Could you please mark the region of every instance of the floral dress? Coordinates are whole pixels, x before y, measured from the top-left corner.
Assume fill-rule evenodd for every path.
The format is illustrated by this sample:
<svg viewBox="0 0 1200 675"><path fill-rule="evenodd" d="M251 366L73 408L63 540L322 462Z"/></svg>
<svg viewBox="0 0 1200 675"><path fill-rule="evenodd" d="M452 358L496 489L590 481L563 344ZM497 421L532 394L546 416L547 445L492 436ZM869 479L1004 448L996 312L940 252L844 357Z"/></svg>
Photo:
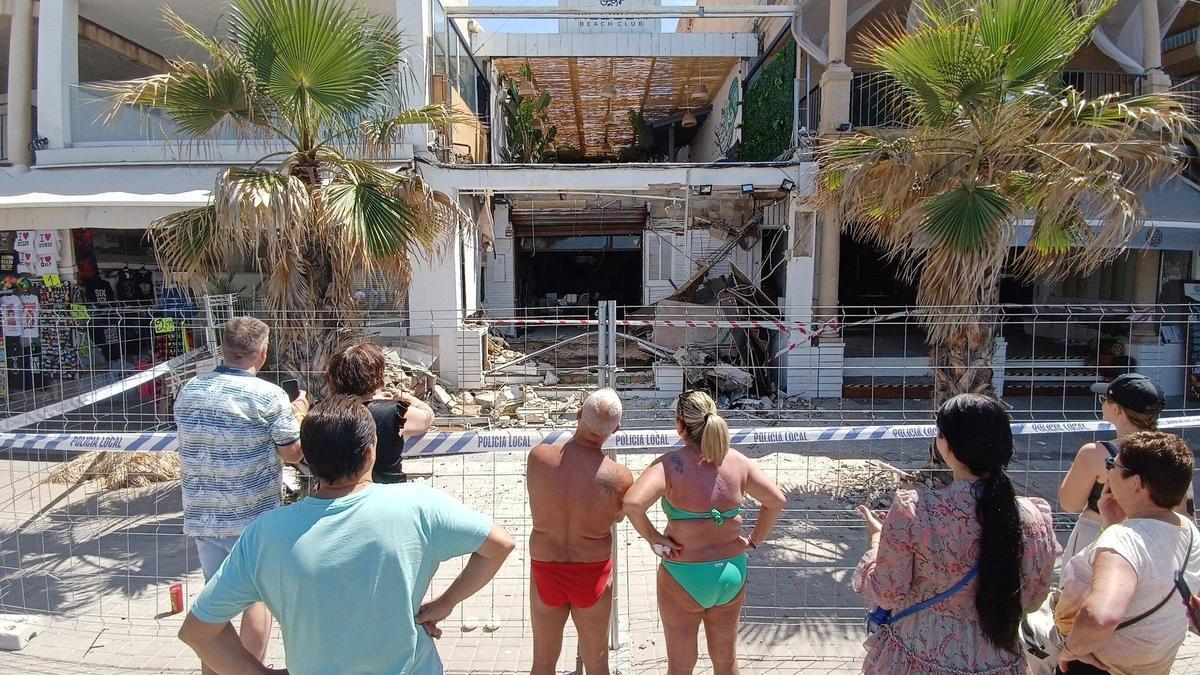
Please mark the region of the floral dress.
<svg viewBox="0 0 1200 675"><path fill-rule="evenodd" d="M980 531L971 481L956 481L946 488L935 492L898 491L883 526L879 548L867 550L854 573L853 586L872 605L899 611L947 590L964 577L977 560L980 544ZM979 624L975 601L978 578L950 598L883 628L867 637L864 673L896 674L911 673L933 674L972 673L1022 674L1028 671L1023 652L1015 654L996 648L986 639ZM1028 613L1040 606L1049 592L1055 560L1061 550L1053 531L1050 505L1042 499L1018 498L1024 541L1022 565L1022 605Z"/></svg>

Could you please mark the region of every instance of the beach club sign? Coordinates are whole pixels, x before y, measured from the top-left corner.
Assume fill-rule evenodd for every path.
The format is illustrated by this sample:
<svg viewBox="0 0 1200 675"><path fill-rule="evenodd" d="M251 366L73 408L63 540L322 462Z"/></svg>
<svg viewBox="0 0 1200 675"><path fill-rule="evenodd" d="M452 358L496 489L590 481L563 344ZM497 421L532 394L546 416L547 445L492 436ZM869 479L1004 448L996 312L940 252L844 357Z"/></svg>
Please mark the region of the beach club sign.
<svg viewBox="0 0 1200 675"><path fill-rule="evenodd" d="M612 16L611 11L626 8L635 8L660 6L659 0L559 0L559 7L569 7L596 8L599 13L594 16L573 16L559 19L559 33L654 33L659 31L660 18Z"/></svg>

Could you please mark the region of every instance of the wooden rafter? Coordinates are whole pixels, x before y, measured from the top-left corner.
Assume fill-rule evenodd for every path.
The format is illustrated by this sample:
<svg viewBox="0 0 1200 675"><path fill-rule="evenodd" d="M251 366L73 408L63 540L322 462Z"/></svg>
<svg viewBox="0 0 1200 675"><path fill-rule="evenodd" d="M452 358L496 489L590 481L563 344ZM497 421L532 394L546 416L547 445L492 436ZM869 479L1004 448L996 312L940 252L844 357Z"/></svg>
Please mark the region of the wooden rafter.
<svg viewBox="0 0 1200 675"><path fill-rule="evenodd" d="M569 64L570 82L575 114L578 149L586 156L587 148L584 127L583 114L580 93L580 86L577 61L572 59Z"/></svg>
<svg viewBox="0 0 1200 675"><path fill-rule="evenodd" d="M612 156L633 141L634 133L625 111L640 110L651 125L670 119L686 111L706 108L720 92L710 84L710 99L703 101L680 98L684 83L689 80L695 82L698 60L703 62L703 73L714 81L738 65L738 59L730 57L508 57L492 59L495 66L503 73L513 76L528 61L536 73L535 88L551 93L551 104L548 110L550 122L558 128L559 137L573 145L582 137L581 149L590 157ZM617 99L610 101L602 95L602 86L611 81L617 90ZM616 126L607 129L603 121L610 110L614 113ZM606 134L611 143L611 151L605 148Z"/></svg>
<svg viewBox="0 0 1200 675"><path fill-rule="evenodd" d="M650 96L651 84L653 80L658 59L655 57L651 57L648 71L639 107L639 111L644 111Z"/></svg>

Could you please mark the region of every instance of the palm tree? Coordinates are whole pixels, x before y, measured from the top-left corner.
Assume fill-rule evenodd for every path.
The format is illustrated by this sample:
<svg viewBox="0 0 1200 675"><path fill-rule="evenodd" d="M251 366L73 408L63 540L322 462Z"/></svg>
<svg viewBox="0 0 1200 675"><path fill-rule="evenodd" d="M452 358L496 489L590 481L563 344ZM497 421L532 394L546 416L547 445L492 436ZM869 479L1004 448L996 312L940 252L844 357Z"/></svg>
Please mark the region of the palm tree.
<svg viewBox="0 0 1200 675"><path fill-rule="evenodd" d="M170 61L168 72L128 81L100 83L97 88L110 94L113 116L130 106L163 115L186 136L204 141L229 130L247 143L282 143L285 150L268 154L251 166L224 169L217 178L210 205L169 215L153 223L149 233L161 266L172 278L198 288L222 273L233 250L258 263L282 362L290 371L307 372L328 340L355 321L354 286L366 276L382 274L404 288L414 259L435 256L464 214L444 196L427 189L415 172L392 172L380 163L405 125L440 125L473 120L440 105L404 110L400 61L404 48L394 20L378 18L338 0L232 0L224 37L214 37L167 10L164 17L183 39L205 51L207 62Z"/></svg>
<svg viewBox="0 0 1200 675"><path fill-rule="evenodd" d="M1024 280L1088 273L1120 254L1144 220L1135 190L1179 172L1182 163L1174 142L1190 123L1175 96L1111 94L1088 100L1062 83L1062 70L1116 0L933 0L917 2L917 25L911 31L897 18L875 27L866 40L865 59L894 78L893 95L908 128L899 133L867 130L831 140L819 151L818 200L831 208L850 235L878 246L888 258L899 261L907 281L917 283L917 302L931 348L936 404L959 392L989 392L995 325L986 318L998 304L1000 278L1020 223L1032 224L1032 235L1012 267Z"/></svg>

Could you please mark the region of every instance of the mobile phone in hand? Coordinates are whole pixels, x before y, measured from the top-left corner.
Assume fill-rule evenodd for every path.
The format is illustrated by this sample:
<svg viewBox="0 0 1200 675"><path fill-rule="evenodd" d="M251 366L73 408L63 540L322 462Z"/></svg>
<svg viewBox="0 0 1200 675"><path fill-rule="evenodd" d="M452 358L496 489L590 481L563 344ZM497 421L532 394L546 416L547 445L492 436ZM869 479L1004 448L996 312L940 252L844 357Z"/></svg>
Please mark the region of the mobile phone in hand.
<svg viewBox="0 0 1200 675"><path fill-rule="evenodd" d="M280 385L288 395L290 401L295 401L300 395L299 379L284 379Z"/></svg>

